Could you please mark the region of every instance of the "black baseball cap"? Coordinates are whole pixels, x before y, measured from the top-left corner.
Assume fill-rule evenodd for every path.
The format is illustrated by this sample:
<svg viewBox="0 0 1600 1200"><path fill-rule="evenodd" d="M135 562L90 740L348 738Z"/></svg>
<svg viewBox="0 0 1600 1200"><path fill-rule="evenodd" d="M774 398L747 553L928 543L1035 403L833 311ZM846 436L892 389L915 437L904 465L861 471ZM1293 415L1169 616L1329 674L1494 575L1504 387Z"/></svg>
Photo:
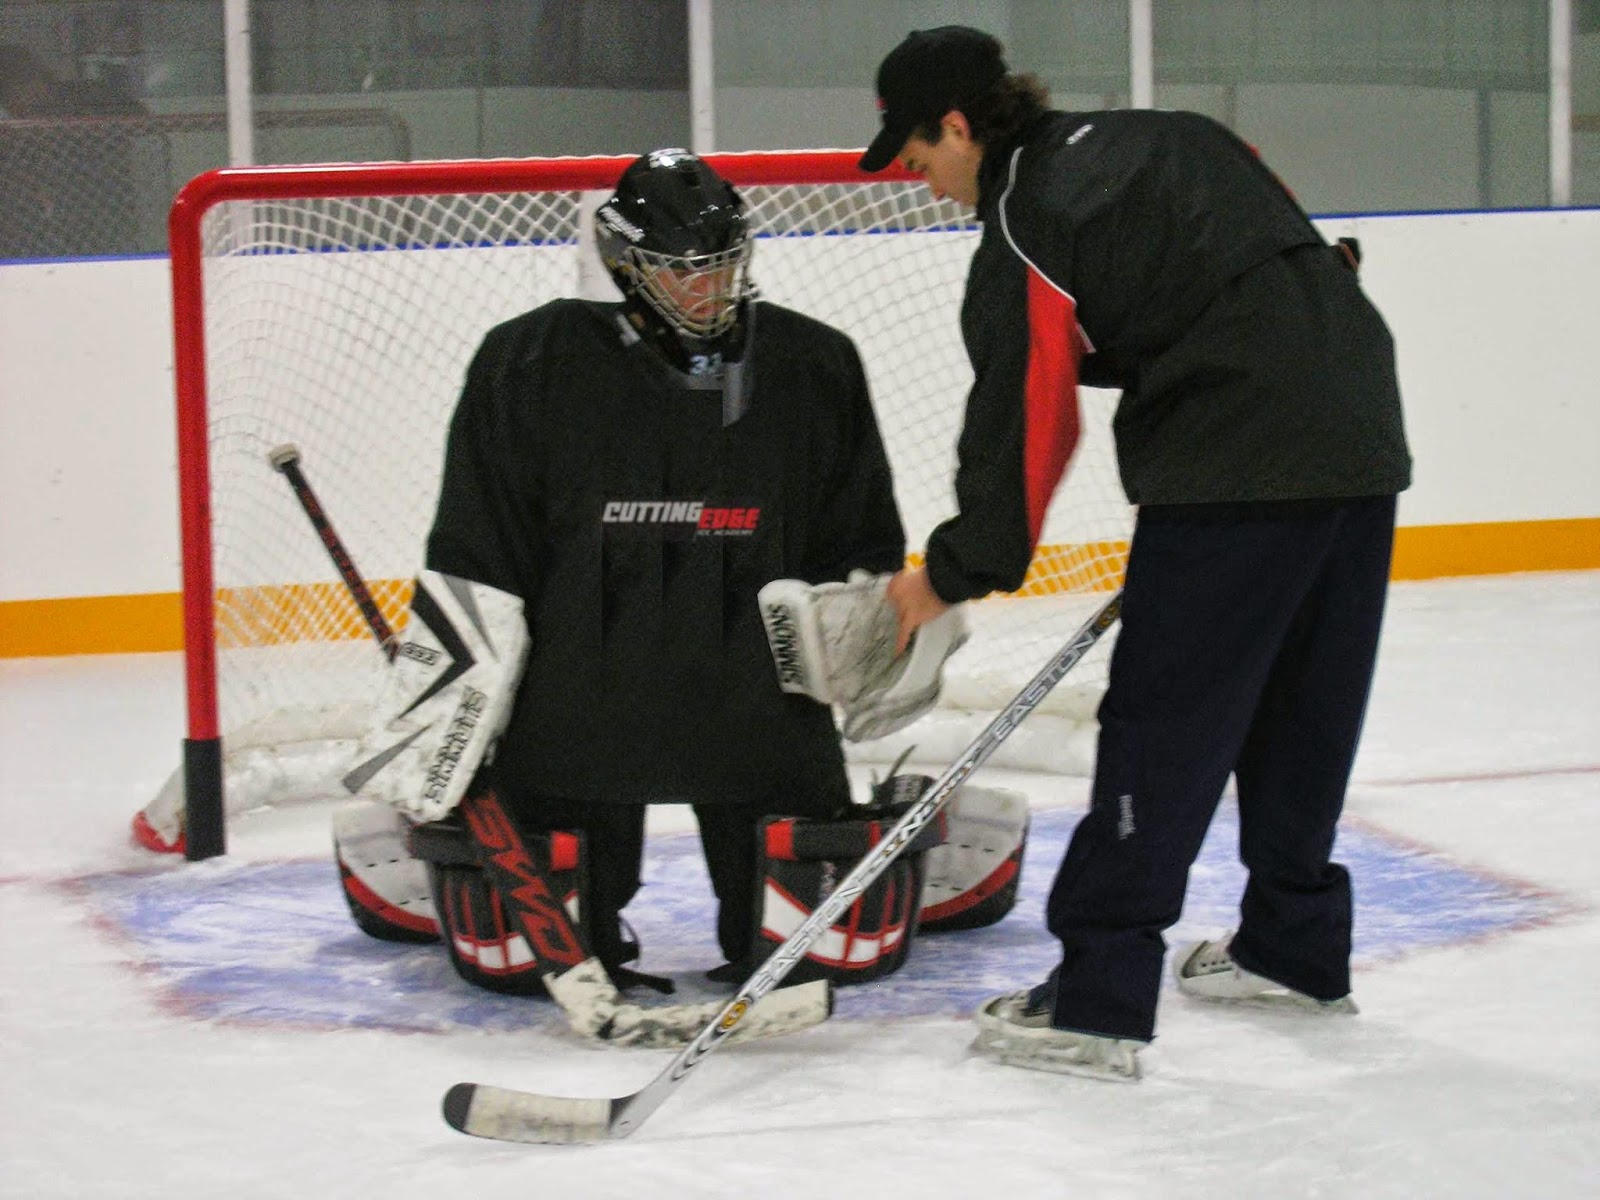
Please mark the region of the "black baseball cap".
<svg viewBox="0 0 1600 1200"><path fill-rule="evenodd" d="M971 27L953 25L912 32L881 62L875 86L884 123L858 164L863 171L876 172L890 165L916 127L937 120L966 101L984 94L1007 74L1000 42L991 35Z"/></svg>

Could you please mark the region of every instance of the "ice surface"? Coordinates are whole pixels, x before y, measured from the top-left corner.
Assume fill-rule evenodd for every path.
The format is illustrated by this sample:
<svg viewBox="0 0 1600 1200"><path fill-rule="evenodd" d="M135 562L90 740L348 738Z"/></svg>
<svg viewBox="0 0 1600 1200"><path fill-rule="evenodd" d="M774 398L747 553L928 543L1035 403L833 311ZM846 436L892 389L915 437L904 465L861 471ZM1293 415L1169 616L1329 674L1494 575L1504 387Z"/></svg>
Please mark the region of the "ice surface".
<svg viewBox="0 0 1600 1200"><path fill-rule="evenodd" d="M1134 1089L1007 1068L967 1056L973 997L1036 980L1054 953L1038 917L1053 865L1088 792L1083 779L985 771L988 781L1028 791L1037 822L1018 910L992 930L921 939L905 972L842 996L834 1021L791 1038L719 1051L629 1140L589 1149L506 1146L465 1138L443 1125L438 1100L458 1079L579 1095L628 1094L655 1076L667 1055L581 1044L540 1003L513 1003L459 986L437 950L380 946L347 925L326 857L328 810L318 804L253 813L232 822L229 857L200 865L155 860L127 841L127 820L169 771L182 725L180 664L170 655L0 662L0 1053L0 1195L8 1197L181 1197L832 1197L1571 1197L1600 1195L1600 705L1600 573L1397 585L1340 851L1357 878L1357 1019L1207 1009L1166 991L1144 1082ZM646 942L645 967L677 975L688 999L711 994L694 976L714 961L704 872L683 813L653 815L647 885L631 913ZM1225 928L1239 880L1226 801L1173 938Z"/></svg>

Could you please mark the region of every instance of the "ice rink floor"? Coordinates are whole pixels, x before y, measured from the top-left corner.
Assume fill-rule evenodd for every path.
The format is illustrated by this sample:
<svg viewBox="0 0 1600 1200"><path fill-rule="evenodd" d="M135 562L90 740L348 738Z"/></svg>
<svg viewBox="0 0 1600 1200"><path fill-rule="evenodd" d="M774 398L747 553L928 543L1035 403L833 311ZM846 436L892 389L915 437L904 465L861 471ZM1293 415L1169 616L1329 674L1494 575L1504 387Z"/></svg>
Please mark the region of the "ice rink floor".
<svg viewBox="0 0 1600 1200"><path fill-rule="evenodd" d="M199 865L155 858L131 845L126 824L174 766L182 726L180 661L173 655L0 661L0 1196L24 1198L450 1198L902 1197L1600 1197L1600 572L1396 585L1339 854L1356 875L1358 1018L1340 1019L1207 1008L1165 991L1157 1036L1134 1088L1018 1070L968 1056L971 1005L986 994L1037 981L1054 957L1040 914L1054 865L1087 796L1087 780L985 770L980 779L1028 791L1036 818L1018 909L991 930L919 939L903 972L842 994L834 1020L797 1036L717 1051L631 1139L582 1149L503 1145L457 1135L439 1117L440 1095L460 1079L572 1095L626 1095L655 1077L669 1054L582 1044L540 1002L503 1000L458 983L437 947L393 947L366 939L347 921L328 854L328 807L290 806L236 818L228 857ZM653 819L646 887L629 914L645 941L644 969L674 974L688 999L714 996L697 972L714 964L709 891L684 817L668 809ZM1239 888L1230 800L1225 800L1172 942L1226 929Z"/></svg>

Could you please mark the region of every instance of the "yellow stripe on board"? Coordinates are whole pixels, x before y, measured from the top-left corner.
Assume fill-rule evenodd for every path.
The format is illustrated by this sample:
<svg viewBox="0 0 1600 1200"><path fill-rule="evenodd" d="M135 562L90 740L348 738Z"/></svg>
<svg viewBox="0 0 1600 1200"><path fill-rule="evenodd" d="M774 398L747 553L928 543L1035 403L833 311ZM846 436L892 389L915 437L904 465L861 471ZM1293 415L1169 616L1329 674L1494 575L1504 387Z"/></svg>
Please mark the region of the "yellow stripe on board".
<svg viewBox="0 0 1600 1200"><path fill-rule="evenodd" d="M1579 519L1398 527L1391 576L1398 581L1522 572L1585 570L1600 569L1600 518Z"/></svg>
<svg viewBox="0 0 1600 1200"><path fill-rule="evenodd" d="M224 648L273 645L307 641L336 641L374 637L347 589L340 583L322 583L219 589L217 606L218 646ZM409 607L413 580L372 580L367 584L380 611L392 628Z"/></svg>
<svg viewBox="0 0 1600 1200"><path fill-rule="evenodd" d="M107 653L131 653L182 650L183 640L180 597L178 593L161 593L0 602L0 657L25 657Z"/></svg>
<svg viewBox="0 0 1600 1200"><path fill-rule="evenodd" d="M1126 541L1074 544L1043 544L1038 547L1020 588L1014 594L1020 596L1037 596L1062 593L1112 591L1119 585L1126 566L1129 547ZM920 567L924 561L922 553L914 552L907 555L908 566Z"/></svg>
<svg viewBox="0 0 1600 1200"><path fill-rule="evenodd" d="M1600 518L1401 527L1397 533L1392 577L1403 580L1529 572L1600 569ZM182 649L181 607L177 593L0 602L0 658L169 651ZM372 636L344 586L332 582L221 590L219 594L219 641L222 646L270 645L293 641L358 639ZM1039 595L1070 591L1108 591L1118 583L1128 550L1123 543L1041 546L1019 595ZM397 624L410 601L411 580L378 580L369 586L390 625Z"/></svg>

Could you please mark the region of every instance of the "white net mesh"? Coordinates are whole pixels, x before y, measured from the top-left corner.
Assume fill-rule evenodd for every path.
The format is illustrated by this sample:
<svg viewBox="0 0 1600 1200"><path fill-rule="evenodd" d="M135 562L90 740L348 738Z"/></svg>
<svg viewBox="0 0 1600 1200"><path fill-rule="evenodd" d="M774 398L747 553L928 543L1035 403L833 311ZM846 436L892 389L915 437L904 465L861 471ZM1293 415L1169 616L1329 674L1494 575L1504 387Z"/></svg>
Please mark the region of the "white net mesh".
<svg viewBox="0 0 1600 1200"><path fill-rule="evenodd" d="M531 192L228 202L213 207L202 225L220 722L231 759L248 748L356 736L387 665L284 479L267 464L268 452L287 442L300 447L303 470L391 623L401 622L433 509L447 426L470 356L489 327L547 301L580 293L580 192ZM920 184L875 183L743 187L757 238L751 274L763 298L806 312L851 334L863 355L914 555L934 525L953 512L954 449L970 375L957 323L965 272L979 233L954 204L933 202ZM1057 493L1025 593L970 605L971 642L951 662L945 716L914 725L881 753L912 741L931 756L953 753L986 715L1010 699L1114 585L1122 568L1132 518L1118 483L1108 429L1112 395L1085 391L1084 433L1067 481ZM1104 646L1062 685L1013 743L1013 762L1071 770L1086 769L1084 726L1103 683Z"/></svg>

